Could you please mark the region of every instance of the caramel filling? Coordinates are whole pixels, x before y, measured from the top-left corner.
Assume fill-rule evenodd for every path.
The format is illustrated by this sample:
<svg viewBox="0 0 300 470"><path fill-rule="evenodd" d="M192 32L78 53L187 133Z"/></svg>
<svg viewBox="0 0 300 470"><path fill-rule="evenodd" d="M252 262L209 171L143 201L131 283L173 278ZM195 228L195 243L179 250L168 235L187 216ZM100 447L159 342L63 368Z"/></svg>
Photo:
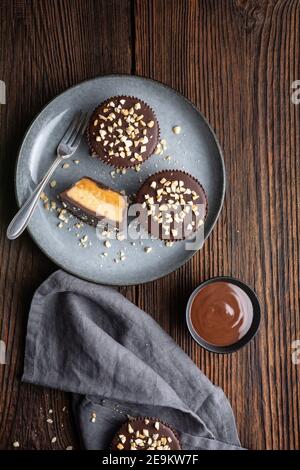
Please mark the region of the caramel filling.
<svg viewBox="0 0 300 470"><path fill-rule="evenodd" d="M121 223L123 220L123 216L126 203L124 197L118 193L110 189L100 187L93 181L87 178L82 178L71 188L66 192L67 196L76 204L80 205L84 209L94 212L99 217L104 217L110 220Z"/></svg>

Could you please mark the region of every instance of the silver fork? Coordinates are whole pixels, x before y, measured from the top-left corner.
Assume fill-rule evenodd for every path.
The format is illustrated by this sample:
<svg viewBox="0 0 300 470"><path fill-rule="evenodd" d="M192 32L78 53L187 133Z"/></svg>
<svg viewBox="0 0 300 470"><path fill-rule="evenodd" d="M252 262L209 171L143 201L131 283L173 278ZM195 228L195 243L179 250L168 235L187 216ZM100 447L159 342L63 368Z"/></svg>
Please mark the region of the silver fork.
<svg viewBox="0 0 300 470"><path fill-rule="evenodd" d="M22 234L28 224L37 205L42 192L52 176L54 172L61 162L71 157L76 151L81 141L87 125L88 113L83 114L81 110L74 117L70 125L58 146L57 151L57 157L41 181L21 208L17 213L10 223L7 229L7 238L11 240L15 239Z"/></svg>

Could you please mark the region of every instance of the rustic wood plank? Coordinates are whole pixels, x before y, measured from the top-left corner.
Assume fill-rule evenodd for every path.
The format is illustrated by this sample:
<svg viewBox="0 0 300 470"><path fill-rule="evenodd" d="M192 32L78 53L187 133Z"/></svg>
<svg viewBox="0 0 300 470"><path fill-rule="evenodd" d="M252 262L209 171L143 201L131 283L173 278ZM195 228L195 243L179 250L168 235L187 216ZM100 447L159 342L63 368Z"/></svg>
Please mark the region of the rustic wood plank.
<svg viewBox="0 0 300 470"><path fill-rule="evenodd" d="M219 222L203 250L184 267L162 280L145 285L120 289L128 298L153 315L215 383L222 386L233 404L243 445L252 448L300 448L299 369L291 361L291 341L300 337L299 304L299 193L300 174L297 153L299 146L299 109L290 102L290 83L300 77L299 60L299 1L214 0L58 0L51 2L46 0L14 1L3 0L0 4L0 78L8 84L7 106L0 106L0 225L1 264L0 269L0 338L6 340L8 367L0 366L0 448L9 448L14 440L19 440L22 448L47 449L78 445L70 415L68 395L20 383L28 308L34 290L55 268L39 251L27 235L12 244L5 239L5 229L15 208L13 200L13 172L17 149L28 123L46 102L58 93L80 80L111 72L132 72L157 79L174 87L196 103L215 129L224 150L228 180L226 202ZM249 347L231 356L216 356L202 350L190 339L185 326L184 311L188 296L198 282L218 274L230 274L249 282L256 290L262 302L263 319L259 335ZM53 409L53 424L46 423L49 409ZM50 444L54 434L58 442Z"/></svg>
<svg viewBox="0 0 300 470"><path fill-rule="evenodd" d="M297 153L299 146L299 110L290 100L291 82L299 77L299 1L257 1L135 0L136 41L135 46L135 73L157 79L175 88L196 103L215 129L224 151L228 182L225 206L219 221L203 250L181 269L160 281L138 288L138 298L140 306L151 313L213 381L224 389L232 403L243 446L254 449L292 449L300 447L299 410L300 395L299 370L291 361L291 341L300 337L299 308L299 159ZM259 335L247 348L230 356L217 356L204 351L191 340L185 327L184 314L185 304L189 294L203 279L223 274L239 277L254 287L262 303L262 322Z"/></svg>
<svg viewBox="0 0 300 470"><path fill-rule="evenodd" d="M22 449L55 449L78 444L70 416L68 395L20 383L22 370L27 316L31 298L38 285L56 268L40 252L26 234L11 244L5 237L6 227L16 208L14 200L13 175L18 146L30 121L50 99L68 87L85 79L107 73L131 73L131 9L130 0L37 0L19 1L1 0L0 5L0 36L1 40L0 77L7 85L7 105L0 105L0 156L1 160L0 181L0 250L1 254L0 277L0 338L7 342L7 366L0 365L0 449L11 448L12 442L18 440ZM52 444L50 439L55 436L58 440ZM53 424L46 423L47 418L53 419ZM49 415L49 409L53 409L53 414ZM66 412L61 410L66 406Z"/></svg>

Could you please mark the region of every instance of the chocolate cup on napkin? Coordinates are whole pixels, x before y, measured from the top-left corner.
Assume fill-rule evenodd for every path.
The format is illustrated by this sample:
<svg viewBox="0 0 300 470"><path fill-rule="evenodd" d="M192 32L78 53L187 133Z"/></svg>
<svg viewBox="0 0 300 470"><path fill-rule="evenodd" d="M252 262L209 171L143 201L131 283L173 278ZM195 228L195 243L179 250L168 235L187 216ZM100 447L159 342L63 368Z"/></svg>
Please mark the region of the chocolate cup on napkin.
<svg viewBox="0 0 300 470"><path fill-rule="evenodd" d="M129 416L158 416L177 430L184 450L215 449L241 449L232 409L222 390L214 386L189 358L149 315L138 308L114 289L78 279L62 271L57 271L40 286L34 295L30 310L27 331L23 381L74 393L73 409L83 444L86 449L106 449L116 431Z"/></svg>

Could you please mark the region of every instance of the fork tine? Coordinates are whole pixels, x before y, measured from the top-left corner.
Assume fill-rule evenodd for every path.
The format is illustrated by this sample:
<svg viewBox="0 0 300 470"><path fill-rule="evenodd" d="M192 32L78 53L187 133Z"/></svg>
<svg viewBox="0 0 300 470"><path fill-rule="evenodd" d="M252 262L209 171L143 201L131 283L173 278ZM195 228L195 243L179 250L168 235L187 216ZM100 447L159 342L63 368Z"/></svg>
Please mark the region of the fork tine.
<svg viewBox="0 0 300 470"><path fill-rule="evenodd" d="M80 120L82 113L81 109L80 111L75 114L67 130L62 138L60 143L62 143L66 144L71 136L74 130L75 128L76 130L77 125Z"/></svg>
<svg viewBox="0 0 300 470"><path fill-rule="evenodd" d="M78 115L78 118L74 126L70 135L69 136L67 141L66 142L67 145L71 145L71 143L76 136L81 125L82 119L82 113L81 109Z"/></svg>
<svg viewBox="0 0 300 470"><path fill-rule="evenodd" d="M74 139L72 143L70 145L75 148L79 145L82 137L86 129L88 122L88 113L85 113L78 128L77 134Z"/></svg>

